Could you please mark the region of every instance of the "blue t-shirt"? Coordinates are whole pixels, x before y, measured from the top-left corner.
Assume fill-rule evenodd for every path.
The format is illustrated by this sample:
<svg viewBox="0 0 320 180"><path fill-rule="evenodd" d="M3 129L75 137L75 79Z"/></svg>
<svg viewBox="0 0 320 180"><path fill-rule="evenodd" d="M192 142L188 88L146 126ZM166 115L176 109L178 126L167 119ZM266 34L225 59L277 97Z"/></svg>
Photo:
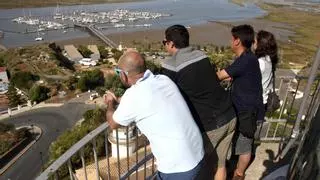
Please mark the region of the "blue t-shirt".
<svg viewBox="0 0 320 180"><path fill-rule="evenodd" d="M256 109L262 105L262 93L261 74L257 57L250 51L245 51L228 67L225 70L228 74L233 80L232 89L231 94L232 92L232 100L235 107L237 111L244 111Z"/></svg>

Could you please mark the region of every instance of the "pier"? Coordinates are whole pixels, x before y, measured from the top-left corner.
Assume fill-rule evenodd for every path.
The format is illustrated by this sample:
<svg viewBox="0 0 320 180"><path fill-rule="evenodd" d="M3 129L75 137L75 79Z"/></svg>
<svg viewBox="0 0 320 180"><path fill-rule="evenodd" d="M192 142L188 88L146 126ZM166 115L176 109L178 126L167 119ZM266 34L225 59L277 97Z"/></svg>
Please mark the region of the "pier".
<svg viewBox="0 0 320 180"><path fill-rule="evenodd" d="M88 25L78 24L73 25L76 27L84 28L96 36L109 46L112 48L117 48L118 46L118 45L102 33L102 32L95 28L96 27L92 24Z"/></svg>

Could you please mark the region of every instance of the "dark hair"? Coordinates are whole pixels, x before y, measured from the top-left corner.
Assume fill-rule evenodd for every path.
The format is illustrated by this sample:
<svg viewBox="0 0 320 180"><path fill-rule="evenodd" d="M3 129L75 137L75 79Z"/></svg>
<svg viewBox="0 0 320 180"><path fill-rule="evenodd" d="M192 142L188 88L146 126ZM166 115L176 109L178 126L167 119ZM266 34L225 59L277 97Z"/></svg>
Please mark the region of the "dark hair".
<svg viewBox="0 0 320 180"><path fill-rule="evenodd" d="M241 25L233 27L231 31L233 37L237 39L239 38L241 42L242 46L243 46L248 49L250 49L254 41L254 31L252 27L253 26L248 25L244 24L246 25Z"/></svg>
<svg viewBox="0 0 320 180"><path fill-rule="evenodd" d="M277 43L273 34L269 32L261 30L257 34L257 47L255 51L255 53L258 58L263 57L268 55L270 57L272 64L273 69L275 69L275 66L278 62Z"/></svg>
<svg viewBox="0 0 320 180"><path fill-rule="evenodd" d="M168 41L172 41L175 47L179 49L184 48L189 46L189 33L187 29L184 26L180 25L173 25L166 29L165 34L166 40Z"/></svg>

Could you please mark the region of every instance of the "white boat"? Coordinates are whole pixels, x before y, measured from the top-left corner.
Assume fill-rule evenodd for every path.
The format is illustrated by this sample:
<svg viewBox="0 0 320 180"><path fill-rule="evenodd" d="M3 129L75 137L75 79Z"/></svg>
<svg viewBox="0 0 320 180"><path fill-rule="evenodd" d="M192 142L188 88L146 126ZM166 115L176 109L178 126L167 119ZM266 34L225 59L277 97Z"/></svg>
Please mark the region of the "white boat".
<svg viewBox="0 0 320 180"><path fill-rule="evenodd" d="M45 28L41 27L40 27L36 30L39 31L45 31Z"/></svg>
<svg viewBox="0 0 320 180"><path fill-rule="evenodd" d="M37 38L36 36L35 41L43 41L44 40L42 36L41 38L39 31L37 33Z"/></svg>
<svg viewBox="0 0 320 180"><path fill-rule="evenodd" d="M63 17L62 13L60 11L59 4L57 4L57 6L55 10L53 18L56 19L62 19Z"/></svg>
<svg viewBox="0 0 320 180"><path fill-rule="evenodd" d="M125 24L115 24L114 27L117 28L122 28L126 26Z"/></svg>
<svg viewBox="0 0 320 180"><path fill-rule="evenodd" d="M43 38L39 36L40 37L36 37L35 40L36 41L43 41Z"/></svg>

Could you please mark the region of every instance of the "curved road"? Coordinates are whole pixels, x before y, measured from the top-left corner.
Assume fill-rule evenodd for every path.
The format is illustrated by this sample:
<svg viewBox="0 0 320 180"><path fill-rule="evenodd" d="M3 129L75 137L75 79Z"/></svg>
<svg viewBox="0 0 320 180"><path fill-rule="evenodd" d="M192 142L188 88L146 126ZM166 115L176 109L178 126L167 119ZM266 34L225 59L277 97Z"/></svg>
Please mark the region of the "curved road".
<svg viewBox="0 0 320 180"><path fill-rule="evenodd" d="M7 123L12 123L16 125L16 126L29 125L33 124L41 128L43 132L42 131L42 135L38 141L22 156L3 174L0 177L1 180L33 180L41 171L43 163L47 162L48 158L48 153L50 144L63 132L67 129L73 126L78 120L82 118L82 115L86 110L95 108L95 105L87 105L83 103L77 102L70 102L60 107L50 107L42 108L34 110L24 113L16 115L15 116L2 121L2 122Z"/></svg>

